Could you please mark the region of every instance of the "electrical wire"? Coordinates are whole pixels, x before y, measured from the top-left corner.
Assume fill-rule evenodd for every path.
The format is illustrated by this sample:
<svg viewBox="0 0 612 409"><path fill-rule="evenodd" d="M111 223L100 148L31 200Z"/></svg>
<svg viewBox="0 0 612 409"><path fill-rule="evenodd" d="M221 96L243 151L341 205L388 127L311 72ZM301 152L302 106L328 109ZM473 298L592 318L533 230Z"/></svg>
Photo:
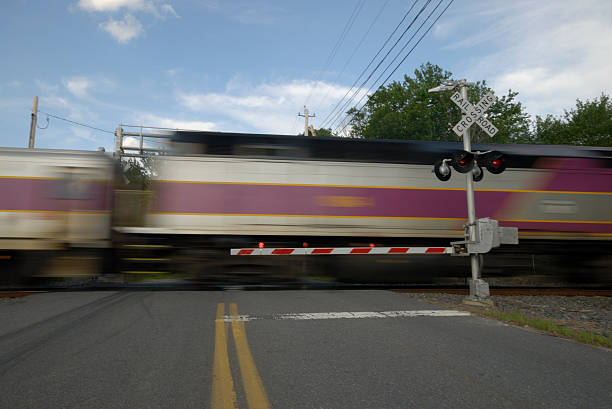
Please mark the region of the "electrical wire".
<svg viewBox="0 0 612 409"><path fill-rule="evenodd" d="M418 2L420 0L416 0L405 14L400 22L388 37L374 57L370 61L366 67L359 76L353 83L351 87L343 97L330 112L322 123L323 128L329 119L329 125L333 124L337 119L338 113L333 114L342 102L363 76L385 47L389 41L397 31L398 29L403 23ZM388 51L385 55L368 76L354 92L348 100L342 106L339 110L340 115L353 98L358 94L361 89L369 80L374 73L405 34L414 22L414 18L411 23ZM431 0L428 0L417 16L421 13Z"/></svg>
<svg viewBox="0 0 612 409"><path fill-rule="evenodd" d="M363 100L372 90L381 78L387 71L402 53L411 42L432 15L438 8L442 4L443 0L440 0L438 3L425 19L400 50L392 60L386 67L378 76L372 83L368 89L360 98L355 105L358 107ZM338 124L343 122L340 111L340 115L337 115L334 122ZM412 25L420 15L423 10L423 7L411 24ZM424 7L425 7L430 3L428 2ZM385 84L383 83L379 87Z"/></svg>
<svg viewBox="0 0 612 409"><path fill-rule="evenodd" d="M365 0L358 0L350 16L341 33L339 38L334 46L331 51L327 59L324 67L320 73L324 73L328 69L331 64L348 33L352 27L364 4L365 4ZM313 91L314 86L310 91L305 101L304 105L307 105L308 101L309 101ZM318 79L315 83L315 87L319 81Z"/></svg>
<svg viewBox="0 0 612 409"><path fill-rule="evenodd" d="M390 1L391 0L386 0L382 5L379 11L361 39L348 59L344 65L340 73L336 77L333 83L337 83L339 78L343 75L348 65L352 60L355 55L367 37L371 30ZM329 87L326 93L316 106L321 106L326 99L329 95L331 88Z"/></svg>
<svg viewBox="0 0 612 409"><path fill-rule="evenodd" d="M333 128L333 126L342 120L342 116L345 110L349 105L357 96L372 76L374 74L400 41L406 34L429 5L432 0L427 0L425 4L421 8L391 48L387 52L383 58L372 71L361 85L336 113L330 121L329 125ZM368 90L360 97L360 102L366 94L367 95L373 85L376 84L376 79Z"/></svg>
<svg viewBox="0 0 612 409"><path fill-rule="evenodd" d="M62 120L73 124L85 127L107 133L114 134L114 132L98 128L88 125L74 121L64 118L48 113L41 111L36 111L38 112L47 115L48 117L52 117L56 119Z"/></svg>
<svg viewBox="0 0 612 409"><path fill-rule="evenodd" d="M418 45L447 10L454 1L455 0L451 0L447 5L427 29L421 36L416 43L404 57L390 74L380 86L384 86L389 79ZM345 124L339 132L344 132L344 131L352 119L359 113L360 113L367 104L367 101L360 109L351 116L350 120L345 123Z"/></svg>

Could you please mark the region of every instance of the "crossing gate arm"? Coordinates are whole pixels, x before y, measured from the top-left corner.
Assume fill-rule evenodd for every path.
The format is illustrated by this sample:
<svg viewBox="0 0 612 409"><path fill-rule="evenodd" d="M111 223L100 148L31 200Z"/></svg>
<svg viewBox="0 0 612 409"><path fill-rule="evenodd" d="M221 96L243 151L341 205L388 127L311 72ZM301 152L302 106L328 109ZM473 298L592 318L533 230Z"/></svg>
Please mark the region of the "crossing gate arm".
<svg viewBox="0 0 612 409"><path fill-rule="evenodd" d="M424 254L453 254L453 247L337 247L333 248L244 248L230 249L231 256L248 256L277 255L354 255L360 254L381 255Z"/></svg>

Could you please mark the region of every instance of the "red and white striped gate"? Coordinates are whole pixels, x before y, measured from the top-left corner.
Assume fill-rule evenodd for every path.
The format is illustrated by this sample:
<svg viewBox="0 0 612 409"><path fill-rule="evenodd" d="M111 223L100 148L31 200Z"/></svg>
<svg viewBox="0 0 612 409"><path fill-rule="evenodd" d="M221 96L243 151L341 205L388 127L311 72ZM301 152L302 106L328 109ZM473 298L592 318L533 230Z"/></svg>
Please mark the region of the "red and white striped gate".
<svg viewBox="0 0 612 409"><path fill-rule="evenodd" d="M349 255L362 254L381 255L420 254L453 254L453 247L332 247L326 248L245 248L231 249L231 255L245 256L272 255Z"/></svg>

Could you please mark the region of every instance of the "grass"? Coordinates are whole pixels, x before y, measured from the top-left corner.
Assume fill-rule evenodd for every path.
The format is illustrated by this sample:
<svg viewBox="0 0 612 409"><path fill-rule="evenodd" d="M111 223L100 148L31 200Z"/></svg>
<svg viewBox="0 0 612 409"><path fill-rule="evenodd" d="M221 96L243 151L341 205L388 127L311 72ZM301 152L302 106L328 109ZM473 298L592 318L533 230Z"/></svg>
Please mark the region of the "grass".
<svg viewBox="0 0 612 409"><path fill-rule="evenodd" d="M481 310L469 309L473 312L492 318L509 323L532 328L556 335L571 339L591 345L600 346L612 349L612 337L608 337L595 333L571 329L557 324L551 320L540 318L535 318L516 312L509 312L493 309Z"/></svg>

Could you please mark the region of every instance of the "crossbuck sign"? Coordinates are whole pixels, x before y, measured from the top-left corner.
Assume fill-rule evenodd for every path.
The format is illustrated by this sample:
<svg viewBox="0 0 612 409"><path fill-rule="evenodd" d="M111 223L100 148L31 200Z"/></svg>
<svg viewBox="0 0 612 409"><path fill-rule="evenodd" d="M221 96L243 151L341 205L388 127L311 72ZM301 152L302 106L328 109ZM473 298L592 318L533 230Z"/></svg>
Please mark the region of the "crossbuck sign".
<svg viewBox="0 0 612 409"><path fill-rule="evenodd" d="M483 115L495 101L495 97L492 92L488 92L474 107L467 99L463 99L459 92L455 92L451 97L451 99L455 104L461 108L465 115L455 126L453 130L459 137L463 136L464 131L470 128L471 125L475 123L479 125L483 131L492 137L498 132L498 129L489 121L483 117Z"/></svg>

